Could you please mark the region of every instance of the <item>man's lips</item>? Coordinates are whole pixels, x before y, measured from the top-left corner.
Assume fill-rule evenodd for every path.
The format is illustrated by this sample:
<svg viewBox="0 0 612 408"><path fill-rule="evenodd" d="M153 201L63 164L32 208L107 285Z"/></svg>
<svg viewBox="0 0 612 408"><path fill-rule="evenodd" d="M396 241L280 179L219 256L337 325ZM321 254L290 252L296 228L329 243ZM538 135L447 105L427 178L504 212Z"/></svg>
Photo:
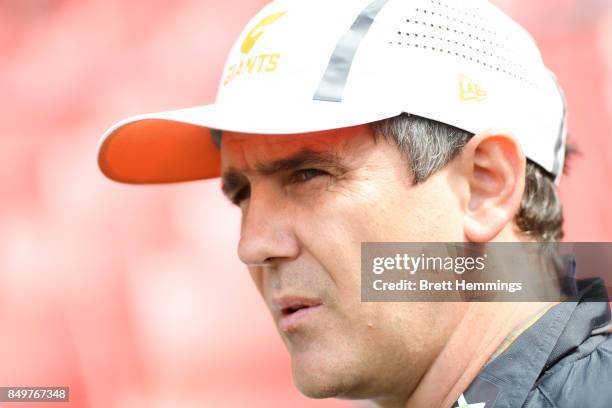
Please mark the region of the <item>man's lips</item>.
<svg viewBox="0 0 612 408"><path fill-rule="evenodd" d="M311 315L322 308L323 304L320 299L295 296L282 296L284 297L275 298L272 302L279 329L284 332L291 332L297 330L307 319Z"/></svg>

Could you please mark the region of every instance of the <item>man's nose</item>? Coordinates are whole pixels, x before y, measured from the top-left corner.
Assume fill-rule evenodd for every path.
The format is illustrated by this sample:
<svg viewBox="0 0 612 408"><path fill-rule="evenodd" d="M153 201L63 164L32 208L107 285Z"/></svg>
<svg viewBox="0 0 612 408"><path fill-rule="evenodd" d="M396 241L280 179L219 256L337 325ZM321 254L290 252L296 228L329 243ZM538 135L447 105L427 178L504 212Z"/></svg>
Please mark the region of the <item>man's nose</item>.
<svg viewBox="0 0 612 408"><path fill-rule="evenodd" d="M240 240L238 248L238 254L241 261L246 264L252 266L275 263L285 259L291 259L297 257L299 250L298 241L294 233L293 225L297 220L291 215L291 211L285 200L271 192L263 190L259 191L252 189L248 207L243 214Z"/></svg>

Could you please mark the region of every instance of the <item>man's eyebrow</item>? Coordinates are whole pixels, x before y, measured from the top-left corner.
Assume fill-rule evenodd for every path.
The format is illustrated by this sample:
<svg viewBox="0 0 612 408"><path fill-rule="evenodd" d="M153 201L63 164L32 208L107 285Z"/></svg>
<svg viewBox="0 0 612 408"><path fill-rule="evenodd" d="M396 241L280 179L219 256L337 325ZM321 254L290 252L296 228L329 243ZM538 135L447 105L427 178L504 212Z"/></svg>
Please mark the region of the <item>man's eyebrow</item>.
<svg viewBox="0 0 612 408"><path fill-rule="evenodd" d="M265 163L259 163L255 165L255 174L267 176L282 172L286 172L294 170L306 168L310 166L316 166L326 168L334 168L341 172L345 171L346 167L337 153L329 151L320 151L304 148L289 157ZM230 196L233 191L245 184L246 180L245 173L235 168L230 168L223 173L222 180L222 189L225 195Z"/></svg>
<svg viewBox="0 0 612 408"><path fill-rule="evenodd" d="M291 156L268 163L260 163L256 165L256 173L268 176L276 173L294 170L310 166L333 167L344 167L338 154L330 151L318 151L306 148L304 148Z"/></svg>

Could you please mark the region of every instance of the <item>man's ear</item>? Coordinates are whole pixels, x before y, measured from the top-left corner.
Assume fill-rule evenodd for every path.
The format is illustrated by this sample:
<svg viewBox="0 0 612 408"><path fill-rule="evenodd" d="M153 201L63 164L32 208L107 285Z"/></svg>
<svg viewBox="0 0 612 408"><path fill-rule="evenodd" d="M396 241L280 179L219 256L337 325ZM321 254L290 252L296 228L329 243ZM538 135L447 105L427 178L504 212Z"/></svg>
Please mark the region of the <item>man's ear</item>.
<svg viewBox="0 0 612 408"><path fill-rule="evenodd" d="M464 202L464 232L467 240L474 242L488 242L497 236L507 224L512 223L519 210L525 186L526 159L517 141L509 136L497 133L482 133L472 137L463 150L461 157L461 162L468 188L464 190L466 194Z"/></svg>

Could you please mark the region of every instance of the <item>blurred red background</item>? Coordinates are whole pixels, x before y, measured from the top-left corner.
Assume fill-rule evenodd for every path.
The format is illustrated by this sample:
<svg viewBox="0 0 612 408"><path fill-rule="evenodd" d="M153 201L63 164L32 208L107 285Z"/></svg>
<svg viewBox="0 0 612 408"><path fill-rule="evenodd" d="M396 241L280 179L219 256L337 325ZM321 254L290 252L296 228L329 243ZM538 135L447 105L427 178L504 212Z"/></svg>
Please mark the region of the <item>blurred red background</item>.
<svg viewBox="0 0 612 408"><path fill-rule="evenodd" d="M103 131L117 120L135 114L212 103L226 54L242 27L265 1L157 0L0 0L0 261L0 386L21 385L71 386L71 407L321 407L360 406L356 403L306 400L293 388L288 357L264 306L235 254L240 216L219 194L219 180L152 187L123 186L104 179L96 166L96 142ZM612 241L612 114L612 4L606 0L495 0L534 35L550 68L556 73L568 97L570 135L581 151L560 186L566 213L566 241Z"/></svg>

